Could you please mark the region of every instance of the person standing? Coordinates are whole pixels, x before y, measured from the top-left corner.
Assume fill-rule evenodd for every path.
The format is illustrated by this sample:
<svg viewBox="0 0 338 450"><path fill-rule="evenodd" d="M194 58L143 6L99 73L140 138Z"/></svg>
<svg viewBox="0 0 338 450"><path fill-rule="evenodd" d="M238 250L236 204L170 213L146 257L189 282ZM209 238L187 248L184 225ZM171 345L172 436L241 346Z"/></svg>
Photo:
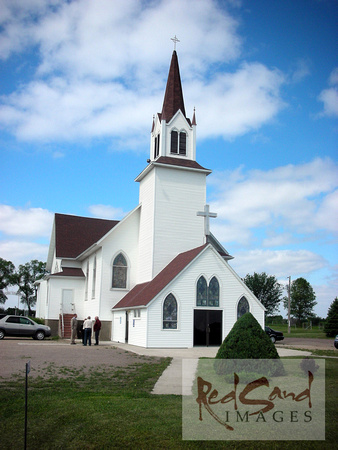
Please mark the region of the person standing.
<svg viewBox="0 0 338 450"><path fill-rule="evenodd" d="M71 320L71 340L70 344L76 345L74 344L76 344L75 340L77 336L77 314L74 314Z"/></svg>
<svg viewBox="0 0 338 450"><path fill-rule="evenodd" d="M90 316L88 316L88 317L84 322L83 326L84 332L84 344L82 345L86 346L88 341L89 345L90 346L91 346L91 342L92 326L92 321Z"/></svg>
<svg viewBox="0 0 338 450"><path fill-rule="evenodd" d="M98 316L96 316L95 319L94 327L95 339L95 345L99 345L99 336L101 328L101 321L100 321Z"/></svg>

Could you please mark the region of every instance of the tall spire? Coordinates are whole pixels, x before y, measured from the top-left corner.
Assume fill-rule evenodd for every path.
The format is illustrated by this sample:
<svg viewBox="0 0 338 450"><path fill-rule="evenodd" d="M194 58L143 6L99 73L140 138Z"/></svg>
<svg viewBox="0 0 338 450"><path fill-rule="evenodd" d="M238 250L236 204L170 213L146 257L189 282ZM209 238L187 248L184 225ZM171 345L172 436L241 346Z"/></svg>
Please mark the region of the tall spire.
<svg viewBox="0 0 338 450"><path fill-rule="evenodd" d="M171 61L167 83L166 88L164 100L162 108L162 112L161 119L169 122L179 109L180 109L184 116L186 117L181 81L178 62L177 54L174 49Z"/></svg>

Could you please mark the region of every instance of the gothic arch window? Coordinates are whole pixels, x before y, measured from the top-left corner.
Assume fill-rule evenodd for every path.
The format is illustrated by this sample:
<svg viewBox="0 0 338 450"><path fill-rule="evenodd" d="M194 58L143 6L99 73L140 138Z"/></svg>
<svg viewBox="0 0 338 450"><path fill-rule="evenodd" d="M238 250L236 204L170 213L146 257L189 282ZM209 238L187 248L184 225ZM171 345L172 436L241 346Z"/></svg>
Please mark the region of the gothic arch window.
<svg viewBox="0 0 338 450"><path fill-rule="evenodd" d="M89 261L87 261L86 268L86 276L85 293L85 300L88 300L88 292L89 276Z"/></svg>
<svg viewBox="0 0 338 450"><path fill-rule="evenodd" d="M95 256L93 265L93 269L92 286L92 298L95 298L96 279L96 267L97 263L96 256Z"/></svg>
<svg viewBox="0 0 338 450"><path fill-rule="evenodd" d="M173 294L169 294L165 299L163 305L163 329L177 329L177 302L175 297Z"/></svg>
<svg viewBox="0 0 338 450"><path fill-rule="evenodd" d="M215 275L211 280L208 287L205 277L201 276L197 281L196 292L196 306L202 306L219 307L219 298L220 292L219 283Z"/></svg>
<svg viewBox="0 0 338 450"><path fill-rule="evenodd" d="M249 304L245 296L243 296L238 303L237 310L237 319L238 319L246 313L250 311Z"/></svg>
<svg viewBox="0 0 338 450"><path fill-rule="evenodd" d="M208 294L208 289L206 279L202 275L198 280L197 284L196 301L196 305L199 306L207 306Z"/></svg>
<svg viewBox="0 0 338 450"><path fill-rule="evenodd" d="M126 288L127 286L127 263L126 259L122 253L119 253L114 259L113 263L112 274L112 288Z"/></svg>
<svg viewBox="0 0 338 450"><path fill-rule="evenodd" d="M160 142L160 134L159 134L155 137L154 146L154 159L156 159L157 158L159 154Z"/></svg>
<svg viewBox="0 0 338 450"><path fill-rule="evenodd" d="M171 135L170 152L173 154L186 155L186 149L187 135L185 131L183 130L179 132L175 130L171 130Z"/></svg>
<svg viewBox="0 0 338 450"><path fill-rule="evenodd" d="M208 295L208 306L213 306L218 307L219 305L219 283L216 277L214 276L211 280L209 284Z"/></svg>

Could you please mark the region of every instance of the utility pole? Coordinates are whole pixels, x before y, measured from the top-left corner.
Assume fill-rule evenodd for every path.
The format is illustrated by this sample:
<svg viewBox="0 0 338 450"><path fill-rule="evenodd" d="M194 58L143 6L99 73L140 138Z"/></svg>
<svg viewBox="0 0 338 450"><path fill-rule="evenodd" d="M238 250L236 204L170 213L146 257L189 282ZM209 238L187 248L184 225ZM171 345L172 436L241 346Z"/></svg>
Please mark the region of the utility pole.
<svg viewBox="0 0 338 450"><path fill-rule="evenodd" d="M290 326L290 299L291 283L291 276L290 276L286 278L290 279L289 280L288 295L288 333L289 335L291 331Z"/></svg>

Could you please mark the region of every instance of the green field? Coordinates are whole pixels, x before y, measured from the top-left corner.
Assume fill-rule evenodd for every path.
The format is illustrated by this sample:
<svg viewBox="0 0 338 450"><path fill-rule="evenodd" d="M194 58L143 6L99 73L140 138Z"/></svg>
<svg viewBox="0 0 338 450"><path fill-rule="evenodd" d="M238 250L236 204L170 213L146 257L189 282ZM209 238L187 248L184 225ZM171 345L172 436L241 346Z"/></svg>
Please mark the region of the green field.
<svg viewBox="0 0 338 450"><path fill-rule="evenodd" d="M337 391L338 359L327 358L326 366L326 442L299 442L291 441L275 442L271 441L251 442L182 441L182 403L181 396L155 396L150 393L155 382L171 360L165 358L160 362L136 364L124 369L90 371L86 376L80 371L50 367L47 379L29 379L28 402L28 422L27 449L95 449L128 448L142 449L215 448L258 449L333 448L338 439L337 430ZM0 380L0 425L1 445L3 449L19 449L24 447L24 417L25 381L20 376L9 381Z"/></svg>
<svg viewBox="0 0 338 450"><path fill-rule="evenodd" d="M292 326L290 330L290 334L288 334L288 328L287 324L274 324L270 323L272 324L266 325L275 330L283 332L285 337L289 337L310 338L316 338L332 340L333 341L332 337L328 338L324 332L322 327L317 326L313 326L312 329L304 329L306 328Z"/></svg>

